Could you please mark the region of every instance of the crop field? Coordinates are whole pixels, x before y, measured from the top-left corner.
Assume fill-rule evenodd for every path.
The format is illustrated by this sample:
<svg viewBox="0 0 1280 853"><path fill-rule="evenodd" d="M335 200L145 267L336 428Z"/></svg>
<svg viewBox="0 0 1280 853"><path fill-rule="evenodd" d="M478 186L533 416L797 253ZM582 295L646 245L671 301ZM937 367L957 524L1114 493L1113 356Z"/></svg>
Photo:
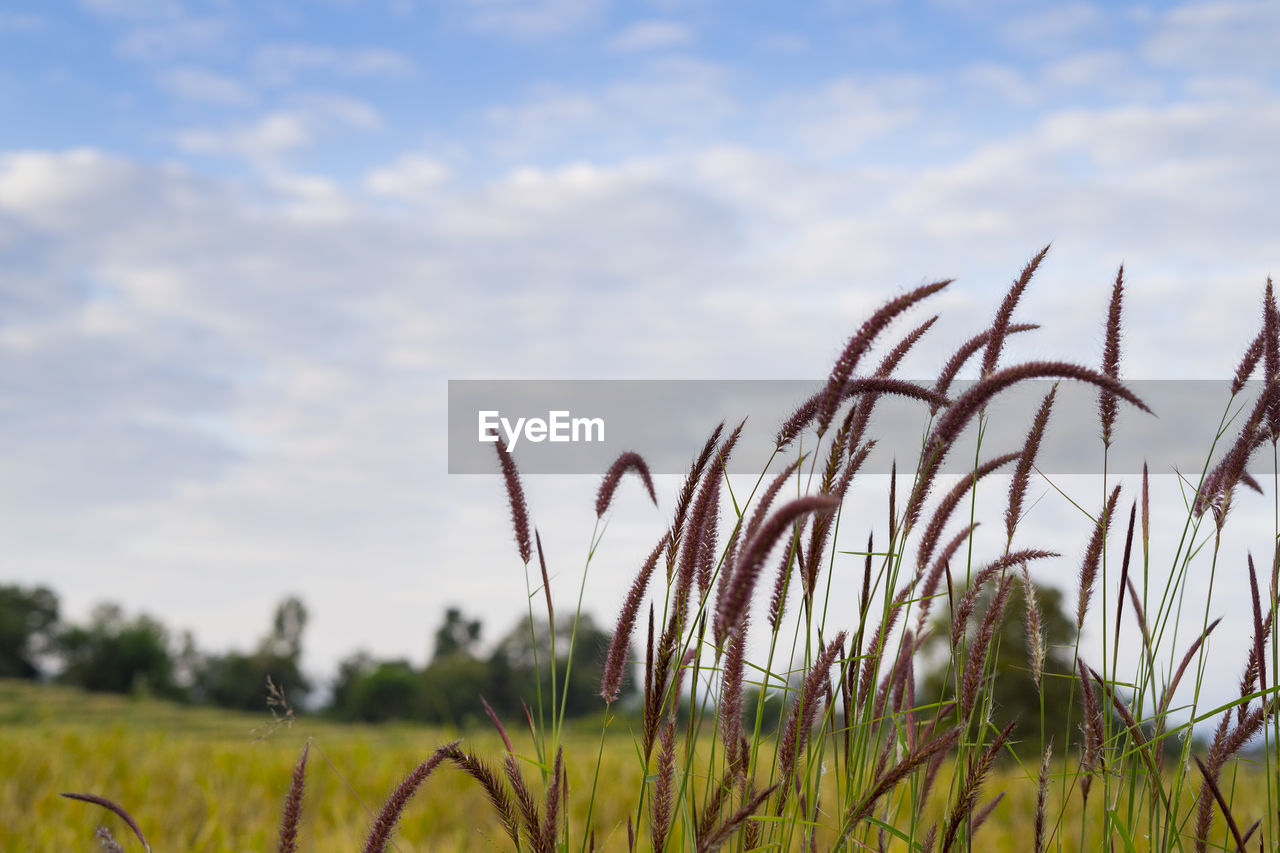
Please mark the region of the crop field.
<svg viewBox="0 0 1280 853"><path fill-rule="evenodd" d="M106 824L126 850L137 849L122 821L96 807L58 797L64 791L100 794L127 807L156 851L208 853L273 849L277 842L282 804L299 752L310 737L312 756L306 783L300 851L360 851L375 813L403 776L441 744L462 737L464 747L495 763L504 748L496 734L483 730L461 733L403 725L365 726L339 725L303 718L290 725L274 721L269 714L252 715L185 707L152 700L86 694L67 689L0 680L0 851L95 851L94 830ZM488 851L508 848L500 824L475 781L456 771L434 773L405 811L393 849L401 851ZM626 849L626 820L640 780L634 741L622 722L620 731L605 738L592 822L598 850ZM988 781L989 791L1006 793L981 830L981 850L1018 851L1033 829L1037 770L1005 766ZM566 734L566 754L583 757L567 765L570 790L590 790L600 741L597 722ZM1266 804L1255 769L1240 763L1233 801L1241 814L1254 814ZM1061 836L1064 849L1079 848L1079 811L1064 816ZM575 796L569 821L574 839L584 838L585 800ZM907 850L904 842L890 838L887 850Z"/></svg>
<svg viewBox="0 0 1280 853"><path fill-rule="evenodd" d="M409 726L345 727L271 711L245 716L11 684L0 691L0 849L120 852L146 836L156 851L528 850L534 853L605 850L709 851L1186 851L1280 849L1280 688L1280 548L1280 496L1272 496L1275 522L1261 574L1251 552L1238 574L1250 583L1246 606L1194 592L1188 579L1228 572L1222 545L1236 486L1263 488L1246 469L1254 450L1272 444L1272 489L1280 488L1280 312L1270 280L1264 292L1261 328L1246 349L1197 485L1189 485L1182 518L1152 512L1150 476L1110 484L1108 456L1119 404L1151 411L1119 378L1123 274L1113 284L1102 370L1054 360L998 366L1004 338L1036 327L1010 323L1014 307L1049 247L1025 265L988 329L962 343L929 388L890 375L938 317L902 336L869 377L854 374L859 361L900 314L948 286L949 280L923 286L887 302L851 336L826 385L781 423L773 451L794 461L761 472L750 492L733 492L726 465L744 427L715 426L685 478L672 515L623 600L593 693L605 709L582 719L568 713L585 580L604 537L612 499L624 478L659 503L647 464L634 450L622 453L600 482L593 535L573 617L557 630L553 585L513 455L495 443L528 599L535 686L528 727L498 721L461 732ZM1038 587L1028 567L1063 555L1023 544L1019 529L1060 381L1085 382L1099 391L1101 506L1096 517L1083 507L1074 619L1058 591ZM890 475L883 508L860 550L835 550L845 499L877 440L868 437L876 397L891 393L929 404L931 415L909 490ZM988 457L984 428L1001 416L987 404L1015 383L1053 379L1017 451ZM1014 463L996 558L986 562L977 541L979 481ZM861 566L855 621L837 627L829 577ZM1252 641L1233 662L1210 649L1225 617L1252 628ZM943 462L976 422L973 468L944 491ZM1223 702L1202 689L1210 667L1240 670L1239 697ZM1170 571L1153 570L1153 539L1176 542ZM983 353L981 378L967 388L951 388L962 366ZM1245 383L1260 368L1267 383L1246 417ZM533 609L545 607L548 642L540 665ZM642 661L639 696L623 699L624 678ZM1121 664L1121 632L1140 648L1135 668ZM1081 648L1086 625L1101 629L1101 651ZM1239 435L1219 460L1218 444L1242 418ZM749 632L763 633L764 662L749 650ZM942 646L942 666L928 669L930 639ZM767 579L775 550L783 559Z"/></svg>

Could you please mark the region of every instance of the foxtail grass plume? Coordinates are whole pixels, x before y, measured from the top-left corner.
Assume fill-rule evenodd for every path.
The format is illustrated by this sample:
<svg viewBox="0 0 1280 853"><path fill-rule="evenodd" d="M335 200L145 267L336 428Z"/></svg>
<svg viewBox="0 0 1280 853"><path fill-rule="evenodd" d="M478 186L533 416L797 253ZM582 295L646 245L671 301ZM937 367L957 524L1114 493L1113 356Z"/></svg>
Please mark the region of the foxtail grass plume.
<svg viewBox="0 0 1280 853"><path fill-rule="evenodd" d="M442 762L460 752L457 747L458 742L454 741L437 749L427 761L420 764L397 786L376 818L367 838L363 853L384 853L405 808L412 797L421 785Z"/></svg>
<svg viewBox="0 0 1280 853"><path fill-rule="evenodd" d="M741 621L751 597L760 572L769 553L780 538L789 531L793 522L808 514L831 512L837 508L838 502L827 496L810 496L795 499L776 510L744 547L731 583L717 604L717 611L723 624L730 630Z"/></svg>
<svg viewBox="0 0 1280 853"><path fill-rule="evenodd" d="M869 350L877 336L901 313L916 303L941 290L950 284L950 279L917 288L888 302L872 315L850 339L830 374L822 402L818 409L817 419L819 435L825 433L841 400L846 385L861 358Z"/></svg>
<svg viewBox="0 0 1280 853"><path fill-rule="evenodd" d="M1193 759L1201 772L1204 784L1213 795L1213 801L1217 803L1221 811L1239 851L1246 851L1246 838L1242 835L1238 825L1231 811L1230 806L1217 782L1216 773L1210 770L1198 756L1193 755ZM1206 840L1205 835L1197 834L1197 849L1203 849Z"/></svg>
<svg viewBox="0 0 1280 853"><path fill-rule="evenodd" d="M709 833L699 841L697 848L698 853L709 853L721 847L736 830L745 824L749 827L756 824L749 823L749 819L754 816L761 806L779 786L772 785L761 791L750 792L742 806L732 814L717 828ZM755 848L753 843L749 848Z"/></svg>
<svg viewBox="0 0 1280 853"><path fill-rule="evenodd" d="M970 837L974 836L1004 799L1007 792L1002 791L997 794L983 806L974 812L970 828Z"/></svg>
<svg viewBox="0 0 1280 853"><path fill-rule="evenodd" d="M854 398L863 398L868 401L873 401L881 395L888 394L929 403L931 407L943 408L951 402L944 393L907 381L886 376L850 377L835 393L835 405ZM808 427L816 421L820 421L823 406L829 397L825 387L803 402L779 427L775 440L777 450L785 449ZM850 419L858 412L850 412Z"/></svg>
<svg viewBox="0 0 1280 853"><path fill-rule="evenodd" d="M989 376L995 371L1011 321L1012 315L1025 290L1038 267L1051 247L1047 245L1026 264L1006 295L996 314L983 357L981 372L983 379Z"/></svg>
<svg viewBox="0 0 1280 853"><path fill-rule="evenodd" d="M960 713L961 719L967 720L976 704L980 685L986 671L987 657L996 632L1003 618L1004 611L1013 581L1012 576L1005 576L1000 583L990 605L985 612L979 629L973 642L970 646L961 681L960 702Z"/></svg>
<svg viewBox="0 0 1280 853"><path fill-rule="evenodd" d="M98 842L100 853L125 853L124 849L116 840L110 831L106 826L100 825L95 830L94 835Z"/></svg>
<svg viewBox="0 0 1280 853"><path fill-rule="evenodd" d="M1016 721L1009 723L983 751L970 767L960 788L956 801L949 814L943 838L942 853L949 853L955 844L957 834L964 819L969 816L976 804L978 796L995 761L1011 734L1016 724Z"/></svg>
<svg viewBox="0 0 1280 853"><path fill-rule="evenodd" d="M542 822L540 812L514 754L508 753L503 760L503 768L510 789L514 795L517 811L525 836L536 850L542 834Z"/></svg>
<svg viewBox="0 0 1280 853"><path fill-rule="evenodd" d="M1086 665L1078 656L1076 662L1079 678L1084 716L1082 725L1083 731L1083 747L1081 757L1081 767L1083 774L1080 780L1083 800L1087 804L1093 773L1105 771L1105 730L1101 707Z"/></svg>
<svg viewBox="0 0 1280 853"><path fill-rule="evenodd" d="M615 460L606 473L599 488L596 504L597 518L602 517L607 511L622 477L627 471L634 471L640 478L648 494L655 506L658 504L649 468L640 454L633 452L624 452Z"/></svg>
<svg viewBox="0 0 1280 853"><path fill-rule="evenodd" d="M115 814L122 819L138 839L147 853L151 853L151 848L144 834L132 816L121 806L109 799L97 795L80 793L63 793L59 796L97 805Z"/></svg>
<svg viewBox="0 0 1280 853"><path fill-rule="evenodd" d="M738 754L739 744L742 734L742 715L744 696L744 674L748 620L744 619L743 624L727 636L722 675L721 700L718 716L728 766L735 767L742 763Z"/></svg>
<svg viewBox="0 0 1280 853"><path fill-rule="evenodd" d="M1006 523L1007 543L1011 544L1016 526L1021 519L1023 502L1029 483L1030 476L1048 421L1058 386L1056 382L1038 409L1024 444L1024 448L1019 457L1010 487L1008 506L1006 512Z"/></svg>
<svg viewBox="0 0 1280 853"><path fill-rule="evenodd" d="M1010 462L1020 458L1021 453L1009 453L984 462L969 474L961 478L936 506L919 544L917 554L917 570L921 570L928 565L938 541L946 524L963 498L984 478Z"/></svg>
<svg viewBox="0 0 1280 853"><path fill-rule="evenodd" d="M1264 344L1263 348L1264 378L1268 385L1273 385L1280 381L1280 312L1277 308L1272 281L1269 276L1266 281L1264 296ZM1267 409L1267 433L1273 443L1280 437L1280 399L1273 397Z"/></svg>
<svg viewBox="0 0 1280 853"><path fill-rule="evenodd" d="M953 444L969 422L989 400L1002 391L1022 381L1043 378L1071 379L1086 382L1111 391L1121 398L1150 414L1150 408L1130 390L1118 382L1088 368L1065 362L1027 362L992 373L976 383L957 399L940 417L926 440L919 476L905 514L909 526L915 526L933 481Z"/></svg>
<svg viewBox="0 0 1280 853"><path fill-rule="evenodd" d="M1043 622L1034 584L1031 579L1027 565L1024 563L1019 566L1023 589L1025 612L1025 629L1033 680L1038 694L1043 695L1043 681L1046 652Z"/></svg>
<svg viewBox="0 0 1280 853"><path fill-rule="evenodd" d="M516 810L502 781L487 765L473 754L462 750L454 742L439 749L431 758L436 763L427 762L412 773L392 797L383 812L384 817L390 812L393 826L403 808L403 804L440 760L448 760L479 784L500 820L507 835L516 849L520 849L520 825ZM384 853L385 840L382 847L366 847L365 853ZM375 828L385 822L381 815ZM407 794L401 795L401 789L409 787ZM383 835L384 839L390 836L389 828Z"/></svg>
<svg viewBox="0 0 1280 853"><path fill-rule="evenodd" d="M774 586L769 604L768 619L771 631L777 631L782 621L785 611L789 585L793 572L793 568L803 561L800 540L804 521L797 523L795 531L788 541L776 570Z"/></svg>
<svg viewBox="0 0 1280 853"><path fill-rule="evenodd" d="M1232 380L1231 393L1233 397L1239 393L1252 375L1262 355L1266 334L1265 328L1257 334L1243 355Z"/></svg>
<svg viewBox="0 0 1280 853"><path fill-rule="evenodd" d="M833 847L838 847L856 826L871 816L879 800L892 790L916 768L928 761L936 754L946 752L959 739L960 731L957 727L952 729L910 752L900 760L898 764L888 770L860 796L855 801L846 813Z"/></svg>
<svg viewBox="0 0 1280 853"><path fill-rule="evenodd" d="M655 853L660 853L665 849L672 823L675 793L675 719L674 715L661 729L657 772L654 786L651 837Z"/></svg>
<svg viewBox="0 0 1280 853"><path fill-rule="evenodd" d="M952 384L962 368L977 352L985 347L992 335L992 329L987 329L972 337L953 353L941 370L934 386L934 391L945 396L948 393ZM1006 336L1023 332L1035 330L1041 327L1037 324L1010 324L1006 330ZM941 406L931 403L931 414L936 414Z"/></svg>
<svg viewBox="0 0 1280 853"><path fill-rule="evenodd" d="M1209 624L1188 649L1164 690L1157 709L1157 716L1162 717L1166 714L1172 699L1182 678L1199 649L1222 620L1221 616Z"/></svg>
<svg viewBox="0 0 1280 853"><path fill-rule="evenodd" d="M1123 293L1123 277L1124 269L1122 264L1117 273L1110 302L1106 327L1102 371L1107 376L1114 380L1119 379L1119 364L1121 352L1121 313ZM1103 389L1099 396L1099 407L1102 439L1105 448L1111 447L1114 423L1117 415L1117 400L1112 392Z"/></svg>
<svg viewBox="0 0 1280 853"><path fill-rule="evenodd" d="M617 699L620 692L628 654L638 612L661 552L666 546L670 533L663 536L640 569L625 599L606 659L602 680L601 696L609 703Z"/></svg>
<svg viewBox="0 0 1280 853"><path fill-rule="evenodd" d="M725 425L723 420L712 432L706 441L699 455L692 464L676 500L674 516L667 548L667 571L669 580L674 567L677 553L684 535L687 516L696 491L707 465L715 452Z"/></svg>
<svg viewBox="0 0 1280 853"><path fill-rule="evenodd" d="M1080 573L1080 585L1077 609L1077 630L1082 629L1091 598L1094 584L1100 566L1105 539L1109 530L1120 492L1121 487L1117 484L1107 500L1100 518L1097 522L1084 556Z"/></svg>
<svg viewBox="0 0 1280 853"><path fill-rule="evenodd" d="M495 445L507 491L515 539L522 562L527 565L530 561L532 554L529 517L526 501L516 465L510 454L500 441L495 441Z"/></svg>
<svg viewBox="0 0 1280 853"><path fill-rule="evenodd" d="M1124 702L1117 693L1114 684L1108 682L1095 670L1089 667L1089 673L1098 685L1110 698L1112 706L1127 729L1129 737L1137 748L1137 752L1148 770L1156 791L1162 800L1167 812L1168 808L1167 794L1163 787L1157 762L1152 752L1151 745L1129 707Z"/></svg>
<svg viewBox="0 0 1280 853"><path fill-rule="evenodd" d="M303 792L305 780L305 771L310 743L308 741L293 772L290 787L284 805L278 847L279 853L296 853L298 832L301 818Z"/></svg>
<svg viewBox="0 0 1280 853"><path fill-rule="evenodd" d="M958 531L934 560L928 572L923 575L923 582L920 587L919 604L917 618L917 633L923 632L941 581L955 553L972 535L979 523L975 522Z"/></svg>
<svg viewBox="0 0 1280 853"><path fill-rule="evenodd" d="M564 771L563 746L557 748L556 756L553 766L551 783L547 788L545 796L544 827L538 848L541 853L555 853L557 848L558 826L562 798L567 799L567 784Z"/></svg>
<svg viewBox="0 0 1280 853"><path fill-rule="evenodd" d="M960 638L966 629L968 620L976 605L978 597L986 583L998 574L1029 561L1057 557L1061 555L1056 552L1034 549L1024 549L1007 553L988 564L975 574L972 581L955 609L951 622L951 646L958 649Z"/></svg>
<svg viewBox="0 0 1280 853"><path fill-rule="evenodd" d="M821 650L804 681L799 695L795 701L784 729L779 747L780 775L782 783L779 796L785 799L789 783L793 779L799 756L805 749L813 727L823 687L827 682L831 668L843 649L847 634L842 631Z"/></svg>
<svg viewBox="0 0 1280 853"><path fill-rule="evenodd" d="M1051 741L1045 748L1042 759L1037 785L1037 795L1035 816L1034 845L1034 853L1044 853L1045 847L1045 834L1047 814L1047 801L1052 751Z"/></svg>

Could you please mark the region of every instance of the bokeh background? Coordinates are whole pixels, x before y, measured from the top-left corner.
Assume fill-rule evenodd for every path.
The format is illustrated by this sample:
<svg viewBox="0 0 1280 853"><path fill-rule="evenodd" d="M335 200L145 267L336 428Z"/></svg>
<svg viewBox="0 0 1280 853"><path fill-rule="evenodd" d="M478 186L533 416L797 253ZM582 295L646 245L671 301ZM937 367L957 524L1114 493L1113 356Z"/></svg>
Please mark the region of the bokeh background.
<svg viewBox="0 0 1280 853"><path fill-rule="evenodd" d="M1109 287L1121 262L1127 279L1124 377L1150 379L1226 378L1256 329L1264 279L1276 268L1280 219L1280 6L1248 0L1087 3L834 0L781 4L735 0L258 0L9 0L0 11L0 560L4 582L52 586L73 621L104 599L153 614L212 649L252 645L285 595L301 595L310 609L304 665L321 680L354 648L424 662L446 605L482 614L494 638L525 611L525 587L499 478L446 474L447 379L819 379L867 311L906 288L947 276L958 283L931 302L942 319L902 372L927 377L957 343L985 326L1016 271L1046 242L1054 245L1016 317L1046 327L1009 343L1007 358L1058 357L1098 364ZM573 602L591 531L596 478L539 476L525 483L559 595ZM586 589L586 607L607 623L672 504L670 480L656 512L626 485ZM1040 482L1025 539L1058 537L1064 560L1042 577L1073 594L1086 521ZM1270 555L1271 496L1237 510L1238 539L1215 588L1215 614L1245 606L1243 549ZM1220 630L1225 666L1206 682L1225 698L1237 677L1248 620ZM1179 481L1165 470L1157 480L1159 506L1177 514ZM1067 478L1091 509L1101 502L1097 481ZM852 542L862 542L870 522L848 525Z"/></svg>

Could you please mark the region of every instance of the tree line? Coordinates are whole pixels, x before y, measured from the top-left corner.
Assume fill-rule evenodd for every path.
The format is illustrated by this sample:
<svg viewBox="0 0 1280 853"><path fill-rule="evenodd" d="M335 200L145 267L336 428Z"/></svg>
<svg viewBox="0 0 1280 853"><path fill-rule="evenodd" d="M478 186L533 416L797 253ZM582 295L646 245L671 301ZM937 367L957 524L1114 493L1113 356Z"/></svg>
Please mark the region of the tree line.
<svg viewBox="0 0 1280 853"><path fill-rule="evenodd" d="M336 720L370 722L401 720L464 726L485 716L481 697L503 718L524 720L525 708L550 707L552 635L549 623L524 617L493 643L487 643L482 622L451 606L434 634L429 662L420 667L405 659L380 659L361 651L344 658L328 685L317 684L300 669L308 611L301 600L292 596L278 603L271 622L252 651L215 653L198 650L189 631L176 636L160 622L144 614L128 618L117 604L99 605L82 626L62 621L57 596L45 587L0 586L0 677L53 681L93 691L147 694L179 701L256 712L267 708L268 678L294 707L310 707ZM1017 718L1025 738L1033 738L1043 718L1044 731L1065 732L1079 698L1073 693L1075 628L1058 589L1036 586L1046 646L1043 707L1028 672L1023 620L1011 617L1000 624L993 674L991 721L998 726ZM575 627L571 617L556 624L556 693L569 717L592 714L605 708L599 694L603 662L611 636L584 613L576 626L575 655L571 669L565 657ZM948 607L933 620L921 649L919 695L936 703L953 698L957 674L947 668ZM755 725L757 700L766 704L760 722L772 728L786 711L788 690L752 688L744 709L748 724ZM1021 584L1014 584L1006 612L1022 612ZM625 710L636 686L628 679L616 708ZM977 600L980 613L991 605L989 590ZM324 702L308 702L323 687L329 687Z"/></svg>
<svg viewBox="0 0 1280 853"><path fill-rule="evenodd" d="M47 587L0 586L0 677L49 681L99 692L149 695L181 702L250 711L267 708L268 680L296 707L310 706L338 720L376 722L396 719L461 726L483 716L482 696L501 717L523 717L525 705L536 708L539 692L548 704L551 690L551 630L548 624L523 618L487 650L482 622L450 607L434 637L430 662L419 668L406 659L378 659L362 651L343 659L322 703L307 701L324 690L300 668L309 610L298 597L287 597L277 605L271 623L252 650L218 653L199 650L190 632L176 634L150 615L127 616L119 604L98 605L83 625L63 621L57 595ZM557 687L568 717L594 713L605 707L598 695L603 657L611 636L584 613L577 623L577 650L566 692L564 651L574 627L571 620L557 626Z"/></svg>

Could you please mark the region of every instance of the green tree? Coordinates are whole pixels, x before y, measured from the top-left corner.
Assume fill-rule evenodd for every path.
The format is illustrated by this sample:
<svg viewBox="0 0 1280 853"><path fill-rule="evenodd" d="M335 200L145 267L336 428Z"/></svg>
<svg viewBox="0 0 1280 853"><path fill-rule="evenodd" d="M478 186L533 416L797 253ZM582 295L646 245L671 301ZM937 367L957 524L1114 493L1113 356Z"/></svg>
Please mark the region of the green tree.
<svg viewBox="0 0 1280 853"><path fill-rule="evenodd" d="M42 673L38 661L41 656L53 649L59 614L59 603L55 594L45 587L25 588L17 586L0 586L0 677L13 678L38 678Z"/></svg>
<svg viewBox="0 0 1280 853"><path fill-rule="evenodd" d="M480 698L492 696L495 685L491 668L488 663L465 654L457 653L433 662L421 673L422 707L423 720L460 726L483 718L484 714Z"/></svg>
<svg viewBox="0 0 1280 853"><path fill-rule="evenodd" d="M261 710L266 707L268 677L280 689L291 703L299 705L311 688L311 684L301 670L302 638L308 615L304 604L295 596L283 600L275 610L270 628L254 653L231 652L221 655L207 655L195 668L193 693L199 701L240 710Z"/></svg>
<svg viewBox="0 0 1280 853"><path fill-rule="evenodd" d="M375 669L378 663L368 652L362 650L348 656L339 663L336 677L332 683L328 711L332 715L340 719L352 720L356 719L355 710L357 703L357 692L360 681Z"/></svg>
<svg viewBox="0 0 1280 853"><path fill-rule="evenodd" d="M552 643L549 623L541 618L531 623L527 615L502 638L489 659L490 670L504 677L495 679L495 693L489 700L499 712L510 715L522 714L521 701L533 706L540 686L545 707L550 707ZM605 658L611 641L611 634L597 626L589 614L584 613L579 620L571 670L569 674L566 697L565 673L573 627L573 616L565 617L558 622L555 633L557 706L564 696L566 716L578 716L603 710L604 702L599 696ZM636 691L633 679L624 678L620 699L624 700Z"/></svg>
<svg viewBox="0 0 1280 853"><path fill-rule="evenodd" d="M421 675L405 659L378 663L355 682L353 691L348 699L350 719L371 722L380 722L395 719L424 720L423 701L424 688Z"/></svg>
<svg viewBox="0 0 1280 853"><path fill-rule="evenodd" d="M477 619L468 619L458 607L449 607L445 613L445 621L435 634L432 661L439 660L460 653L474 657L481 641L482 623Z"/></svg>
<svg viewBox="0 0 1280 853"><path fill-rule="evenodd" d="M143 614L128 621L118 605L105 604L95 608L88 627L75 626L63 631L58 638L56 647L64 665L60 677L63 682L94 691L125 693L141 690L167 696L179 695L174 680L174 668L167 630L157 621Z"/></svg>
<svg viewBox="0 0 1280 853"><path fill-rule="evenodd" d="M1003 615L993 643L994 661L988 661L987 672L994 675L988 686L993 700L991 723L997 730L1017 719L1014 740L1026 745L1030 752L1038 752L1041 741L1042 702L1033 677L1027 635L1023 583L1015 574ZM1073 748L1079 740L1080 692L1072 687L1075 672L1072 654L1077 634L1074 620L1065 611L1063 594L1060 589L1033 583L1033 591L1039 607L1046 652L1043 679L1043 738L1052 741L1056 751ZM926 673L920 693L926 702L954 698L957 679L956 656L950 654ZM1000 579L994 578L979 593L973 615L966 627L965 642L971 648L985 613L990 609ZM949 643L951 628L949 609L944 605L934 619L926 650L939 650ZM955 600L959 602L962 592L956 591Z"/></svg>

